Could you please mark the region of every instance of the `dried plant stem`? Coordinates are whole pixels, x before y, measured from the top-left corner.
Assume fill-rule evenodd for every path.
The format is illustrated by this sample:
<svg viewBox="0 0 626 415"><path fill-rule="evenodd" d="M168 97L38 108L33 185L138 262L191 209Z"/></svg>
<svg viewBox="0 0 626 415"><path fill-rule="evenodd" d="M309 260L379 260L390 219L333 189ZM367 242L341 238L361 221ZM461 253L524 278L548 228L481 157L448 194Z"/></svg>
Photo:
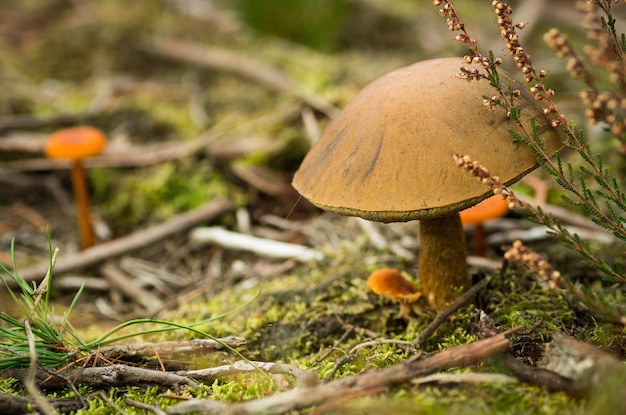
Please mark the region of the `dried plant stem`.
<svg viewBox="0 0 626 415"><path fill-rule="evenodd" d="M60 258L57 262L54 271L58 274L100 263L107 259L122 255L145 246L175 233L183 231L204 222L209 221L233 208L232 202L225 198L216 198L207 204L174 217L165 222L147 228L109 242L100 244L89 249ZM21 277L26 281L36 280L46 273L49 264L42 264L30 267L20 271ZM11 286L15 285L14 281L6 281Z"/></svg>
<svg viewBox="0 0 626 415"><path fill-rule="evenodd" d="M463 346L453 347L425 357L419 356L406 362L383 369L363 373L328 382L302 387L265 398L236 403L227 403L209 400L192 399L169 408L167 413L176 414L185 414L195 412L229 414L280 414L307 408L317 405L331 405L341 399L373 394L382 392L392 385L409 381L417 377L428 375L451 367L472 365L508 350L510 345L504 332L495 336Z"/></svg>
<svg viewBox="0 0 626 415"><path fill-rule="evenodd" d="M521 263L527 266L533 272L539 276L543 281L547 282L549 288L554 289L558 287L573 295L589 307L606 316L611 316L614 321L626 326L626 316L622 316L618 309L606 305L594 298L586 294L578 288L567 278L563 277L559 271L554 270L552 266L543 258L538 254L524 245L521 241L517 240L513 244L511 248L506 252L504 256L508 261Z"/></svg>
<svg viewBox="0 0 626 415"><path fill-rule="evenodd" d="M37 372L38 365L37 352L35 342L35 338L33 334L29 320L27 318L24 322L24 329L27 337L30 357L30 365L26 377L24 381L24 385L30 396L34 401L37 407L46 415L52 415L58 413L42 394L35 381Z"/></svg>
<svg viewBox="0 0 626 415"><path fill-rule="evenodd" d="M545 215L542 209L531 205L518 198L513 191L504 186L497 176L492 176L486 168L476 161L471 159L469 156L455 154L454 159L457 166L475 177L484 184L492 189L495 194L499 194L510 203L511 207L518 206L525 207L535 220L543 224L565 241L572 246L592 264L619 283L626 284L626 277L615 270L604 261L596 257L590 250L588 246L575 234L570 233L567 229L563 228L560 223Z"/></svg>
<svg viewBox="0 0 626 415"><path fill-rule="evenodd" d="M485 277L484 279L474 285L459 297L436 317L420 334L412 343L420 349L426 342L426 341L452 314L469 301L474 298L479 291L487 286L491 281L491 277Z"/></svg>
<svg viewBox="0 0 626 415"><path fill-rule="evenodd" d="M485 105L491 110L500 105L507 111L507 115L517 123L523 133L522 137L537 154L544 169L554 176L557 182L575 196L579 204L585 206L598 221L603 223L622 238L626 240L626 228L611 215L602 210L585 185L574 183L572 171L564 170L559 157L553 160L548 155L533 128L522 122L514 101L519 92L506 90L499 80L497 69L502 60L486 57L479 51L477 41L469 34L450 1L444 0L435 2L436 5L445 4L439 14L447 17L446 23L450 30L462 32L455 39L469 45L470 55L466 56L466 62L481 63L485 72L481 73L477 70L463 69L458 77L469 80L486 79L496 88L498 95L486 100ZM583 160L587 161L588 171L602 188L606 199L622 209L626 209L626 196L618 191L614 181L596 160L589 147L584 141L581 133L576 132L563 113L553 100L554 91L546 87L542 80L548 73L543 70L536 70L529 55L519 43L519 37L516 30L524 27L523 23L513 24L511 18L512 8L502 1L493 1L492 5L495 11L504 41L517 66L524 75L525 82L534 84L528 88L537 100L545 101L547 105L544 111L547 115L551 114L555 117L552 121L552 128L561 127L568 137L567 146L577 151ZM561 233L556 228L554 232Z"/></svg>

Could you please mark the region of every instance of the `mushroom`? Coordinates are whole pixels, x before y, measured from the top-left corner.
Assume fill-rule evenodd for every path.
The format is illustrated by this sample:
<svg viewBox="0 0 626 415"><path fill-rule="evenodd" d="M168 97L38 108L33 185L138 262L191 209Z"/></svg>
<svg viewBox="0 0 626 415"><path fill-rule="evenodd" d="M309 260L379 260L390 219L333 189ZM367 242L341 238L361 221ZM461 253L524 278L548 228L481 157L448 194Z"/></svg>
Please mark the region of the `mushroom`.
<svg viewBox="0 0 626 415"><path fill-rule="evenodd" d="M517 124L506 117L503 111L488 111L483 105L483 96L493 96L494 90L487 81L470 82L456 79L461 67L483 69L480 65L467 64L462 58L444 58L419 62L387 74L372 82L356 95L326 129L323 135L308 152L293 179L293 186L304 197L322 209L344 215L358 216L371 221L390 222L420 220L420 248L418 276L420 289L431 306L440 310L470 284L463 231L459 212L487 198L492 192L474 178L456 167L452 156L457 153L467 155L482 162L508 186L538 166L536 156L526 144L512 140L509 130L519 131ZM547 153L552 154L562 147L564 139L561 130L552 128L539 102L502 70L498 70L502 83L522 92L514 104L521 109L522 122L529 126L529 117L534 117Z"/></svg>
<svg viewBox="0 0 626 415"><path fill-rule="evenodd" d="M463 225L474 225L473 245L474 255L484 256L485 252L485 236L484 223L492 219L500 218L509 212L509 202L497 194L486 199L471 207L460 212L461 221Z"/></svg>
<svg viewBox="0 0 626 415"><path fill-rule="evenodd" d="M423 307L420 302L422 295L413 284L404 277L398 270L390 268L381 268L371 273L367 281L367 287L376 294L400 303L400 309L399 314L403 319L407 320L420 313Z"/></svg>
<svg viewBox="0 0 626 415"><path fill-rule="evenodd" d="M78 219L78 223L81 239L81 246L84 250L94 245L95 238L90 219L90 206L84 168L81 159L101 153L106 144L106 138L103 132L95 128L86 126L81 126L58 130L48 138L45 148L47 157L72 160L72 183Z"/></svg>

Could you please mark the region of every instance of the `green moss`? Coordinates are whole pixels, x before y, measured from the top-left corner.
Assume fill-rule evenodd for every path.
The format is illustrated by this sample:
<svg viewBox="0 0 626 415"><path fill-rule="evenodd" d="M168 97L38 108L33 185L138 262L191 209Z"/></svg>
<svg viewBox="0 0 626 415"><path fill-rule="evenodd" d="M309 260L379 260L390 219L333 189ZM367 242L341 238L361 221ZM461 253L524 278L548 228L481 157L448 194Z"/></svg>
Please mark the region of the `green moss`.
<svg viewBox="0 0 626 415"><path fill-rule="evenodd" d="M371 339L368 333L374 331L387 338L412 341L433 318L425 315L407 324L397 317L398 304L380 300L367 291L364 281L372 266L362 262L363 252L374 254L364 241L358 239L334 247L327 260L311 264L301 264L288 275L258 282L257 286L244 289L235 287L206 299L198 299L181 305L178 309L163 313L162 318L185 324L223 313L249 301L248 305L232 315L198 328L216 336L237 335L248 339L248 344L239 351L249 359L288 362L315 373L319 379L336 379L405 362L410 353L400 346L389 343L353 348ZM354 397L337 407L329 408L327 413L362 414L386 412L436 414L456 413L487 414L524 414L528 413L575 414L582 410L586 402L573 400L561 394L552 394L524 384L431 384L418 387L394 386L381 396ZM561 328L573 318L568 304L559 296L535 283L531 277L513 268L488 288L484 299L503 329L519 323L529 326L542 322L533 332L521 335L513 340L516 345L541 342L543 336ZM261 374L253 373L215 380L203 385L196 391L187 391L185 396L233 402L251 399L260 399L279 392L275 383ZM476 341L474 329L476 315L472 305L458 311L453 321L445 322L426 344L423 351L430 353ZM125 404L116 392L111 404L92 400L83 414L108 414L111 408L123 408L128 414L141 413ZM128 397L150 404L164 407L178 402L150 389L146 391L135 391ZM451 373L478 371L496 373L507 372L497 358L476 368L449 369ZM238 360L237 356L220 353L204 361L198 361L194 364L215 366ZM189 332L169 332L151 336L152 341L197 337ZM595 339L599 344L616 335L607 328L596 327ZM530 358L527 351L516 346L515 352L523 358ZM606 408L605 400L597 400L594 407Z"/></svg>
<svg viewBox="0 0 626 415"><path fill-rule="evenodd" d="M61 12L66 10L58 10L59 15L52 17L40 26L40 32L23 52L21 66L23 71L36 79L52 78L66 80L84 80L96 73L106 70L113 71L141 71L144 75L154 69L154 63L147 60L145 55L137 53L145 36L152 29L153 21L161 8L156 4L147 8L148 3L138 2L130 4L110 0L99 3L98 11L75 16L75 20L64 18Z"/></svg>
<svg viewBox="0 0 626 415"><path fill-rule="evenodd" d="M182 162L168 162L162 164L145 168L139 171L131 171L115 169L94 169L92 173L94 186L94 203L99 211L112 225L117 231L127 231L147 223L166 219L174 215L200 206L217 197L228 195L236 201L242 197L219 172L206 165L193 166Z"/></svg>
<svg viewBox="0 0 626 415"><path fill-rule="evenodd" d="M576 413L580 410L580 403L559 394L545 394L536 388L519 385L501 384L454 384L449 385L426 386L416 390L396 389L389 394L372 397L357 398L328 412L329 414L364 415L384 413L441 415L450 414L506 414L511 415L537 413L555 414Z"/></svg>
<svg viewBox="0 0 626 415"><path fill-rule="evenodd" d="M228 402L239 402L244 400L257 399L262 398L276 391L275 383L269 377L256 373L253 373L232 377L227 381L216 380L210 385L212 399Z"/></svg>
<svg viewBox="0 0 626 415"><path fill-rule="evenodd" d="M287 0L273 0L262 2L251 0L240 0L236 2L238 10L247 23L261 33L279 37L320 49L329 49L335 46L347 8L346 0L336 1L329 4L318 0L302 0L298 2Z"/></svg>

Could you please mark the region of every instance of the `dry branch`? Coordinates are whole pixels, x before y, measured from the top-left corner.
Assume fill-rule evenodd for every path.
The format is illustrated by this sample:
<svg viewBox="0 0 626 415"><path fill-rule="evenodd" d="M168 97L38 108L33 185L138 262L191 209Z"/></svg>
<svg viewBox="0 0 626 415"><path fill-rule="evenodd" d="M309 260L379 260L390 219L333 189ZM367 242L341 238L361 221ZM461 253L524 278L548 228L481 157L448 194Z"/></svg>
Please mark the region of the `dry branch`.
<svg viewBox="0 0 626 415"><path fill-rule="evenodd" d="M608 353L594 346L577 340L563 333L558 332L553 334L552 340L546 347L543 358L540 363L545 370L549 370L570 381L571 385L568 393L575 396L589 396L593 393L602 391L608 381L620 379L622 383L621 394L626 397L626 368L620 360Z"/></svg>
<svg viewBox="0 0 626 415"><path fill-rule="evenodd" d="M359 374L322 384L318 383L314 375L292 365L267 362L235 362L234 364L200 370L165 372L121 365L99 367L67 368L56 375L44 370L36 370L36 385L45 390L57 390L67 387L68 383L87 385L95 389L104 389L112 387L131 386L143 387L156 386L178 390L188 387L195 388L199 386L196 379L208 380L216 378L261 370L272 374L286 374L294 377L298 386L294 389L267 398L229 404L215 401L194 399L168 408L167 414L186 414L192 412L198 412L208 414L277 414L329 403L346 398L381 392L393 385L408 382L415 378L424 376L453 367L477 364L491 357L507 351L510 345L505 333L497 335L468 345L452 348L425 357L417 356L403 363L397 364L388 368ZM20 369L2 371L3 377L13 377L23 382L29 370Z"/></svg>
<svg viewBox="0 0 626 415"><path fill-rule="evenodd" d="M262 238L230 231L220 227L200 227L193 230L191 234L191 239L196 242L203 243L212 243L225 248L249 251L264 256L276 258L290 258L300 261L321 260L324 256L321 252L304 246Z"/></svg>
<svg viewBox="0 0 626 415"><path fill-rule="evenodd" d="M241 135L256 131L297 116L299 112L298 108L286 107L263 115L250 121L230 120L218 124L192 140L186 141L179 140L155 145L126 145L118 150L112 145L101 155L88 158L84 160L85 167L132 167L152 165L193 155L202 151L217 158L229 157L230 158L245 154L253 150L259 150L268 151L272 144L269 140L256 137L233 140L224 137L235 132ZM54 160L47 158L34 158L22 160L8 161L0 163L3 170L12 171L41 171L70 168L71 162L62 160ZM44 141L40 140L41 152L43 152Z"/></svg>
<svg viewBox="0 0 626 415"><path fill-rule="evenodd" d="M591 345L574 339L562 333L553 333L553 340L547 345L540 367L532 366L524 364L515 358L510 352L504 356L504 363L519 380L542 387L551 392L563 392L573 397L589 396L594 392L599 392L606 383L611 380L616 380L623 382L626 378L626 369L621 361L609 354ZM484 337L497 335L498 331L493 322L485 313L481 312L478 324L479 336ZM626 387L622 387L621 392L626 397Z"/></svg>
<svg viewBox="0 0 626 415"><path fill-rule="evenodd" d="M162 300L151 292L138 285L126 274L122 271L114 264L109 262L99 268L100 272L109 283L111 288L116 290L123 294L125 297L133 300L141 306L148 314L152 314L159 310L163 305Z"/></svg>
<svg viewBox="0 0 626 415"><path fill-rule="evenodd" d="M219 414L223 415L234 414L279 414L332 402L349 397L380 392L393 385L409 381L414 378L427 375L456 366L465 366L479 363L491 357L502 353L509 349L509 342L503 333L493 337L481 340L471 344L448 349L432 355L415 359L380 370L368 372L313 386L299 388L266 398L231 404L215 401L194 399L168 408L166 412L171 415L197 412L205 414Z"/></svg>
<svg viewBox="0 0 626 415"><path fill-rule="evenodd" d="M166 237L212 220L233 208L232 202L225 198L218 198L203 206L174 217L164 222L117 239L109 242L103 243L82 251L70 254L57 260L54 271L57 275L66 272L94 265L107 260L147 246ZM48 269L48 262L18 271L22 278L28 281L40 279L45 275Z"/></svg>
<svg viewBox="0 0 626 415"><path fill-rule="evenodd" d="M90 367L71 369L61 372L59 376L52 375L48 372L39 370L36 377L37 385L44 390L59 390L67 387L67 380L71 381L75 385L87 385L95 389L108 389L114 387L124 387L128 386L145 387L159 386L165 388L181 391L183 387L197 388L199 384L191 378L174 373L118 364L108 366L98 367ZM19 375L24 371L14 370L9 372L10 376L23 382L23 378Z"/></svg>
<svg viewBox="0 0 626 415"><path fill-rule="evenodd" d="M304 387L309 386L313 386L317 384L317 379L314 374L293 365L281 363L265 362L252 361L248 362L241 360L230 365L226 365L210 368L185 371L178 371L177 373L184 376L188 376L194 379L201 380L212 380L222 377L246 373L253 373L260 370L272 374L281 374L293 376L295 378L297 385Z"/></svg>
<svg viewBox="0 0 626 415"><path fill-rule="evenodd" d="M36 404L34 398L27 397L4 394L0 394L0 413L5 414L24 414L31 413ZM49 399L48 402L59 413L66 413L75 412L84 407L84 403L79 399Z"/></svg>
<svg viewBox="0 0 626 415"><path fill-rule="evenodd" d="M102 347L97 351L99 355L107 359L120 359L124 360L133 359L144 359L157 356L163 359L173 355L199 353L200 352L205 353L210 351L225 350L224 345L234 348L244 345L246 342L244 338L228 336L230 337L221 338L217 341L212 339L195 339L187 341L174 341L152 342L136 343Z"/></svg>
<svg viewBox="0 0 626 415"><path fill-rule="evenodd" d="M414 344L418 347L422 347L426 341L439 327L444 322L457 310L469 301L474 298L479 291L487 286L491 281L491 277L485 277L484 279L470 288L453 302L436 317L420 334L414 341Z"/></svg>
<svg viewBox="0 0 626 415"><path fill-rule="evenodd" d="M257 59L228 50L196 44L189 42L161 37L153 40L152 44L146 47L147 52L169 59L182 61L206 68L230 72L243 78L254 81L281 92L298 98L314 108L331 117L335 116L339 112L336 108L315 94L305 91L283 72Z"/></svg>

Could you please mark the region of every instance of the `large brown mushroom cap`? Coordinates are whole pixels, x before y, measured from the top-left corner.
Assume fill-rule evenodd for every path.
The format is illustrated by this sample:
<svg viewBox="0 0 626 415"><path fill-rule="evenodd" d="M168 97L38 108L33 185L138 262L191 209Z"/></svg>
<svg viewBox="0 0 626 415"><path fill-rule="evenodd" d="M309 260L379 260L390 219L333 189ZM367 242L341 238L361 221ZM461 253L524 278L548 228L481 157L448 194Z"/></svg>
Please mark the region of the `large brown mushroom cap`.
<svg viewBox="0 0 626 415"><path fill-rule="evenodd" d="M514 143L508 130L519 130L518 126L506 117L503 110L488 112L483 105L483 96L493 96L496 90L486 81L465 81L455 78L461 67L469 67L461 58L445 58L420 62L382 76L364 88L329 125L324 134L308 153L294 177L293 185L303 196L322 209L381 222L391 222L440 217L473 205L492 194L490 190L454 165L453 153L467 155L480 162L506 184L513 183L537 166L536 156L525 143ZM514 103L522 108L522 117L530 129L529 119L533 116L541 127L540 134L546 143L547 153L552 154L562 147L563 139L560 130L549 127L550 122L543 113L541 104L503 71L498 70L504 86L509 82L523 93Z"/></svg>

